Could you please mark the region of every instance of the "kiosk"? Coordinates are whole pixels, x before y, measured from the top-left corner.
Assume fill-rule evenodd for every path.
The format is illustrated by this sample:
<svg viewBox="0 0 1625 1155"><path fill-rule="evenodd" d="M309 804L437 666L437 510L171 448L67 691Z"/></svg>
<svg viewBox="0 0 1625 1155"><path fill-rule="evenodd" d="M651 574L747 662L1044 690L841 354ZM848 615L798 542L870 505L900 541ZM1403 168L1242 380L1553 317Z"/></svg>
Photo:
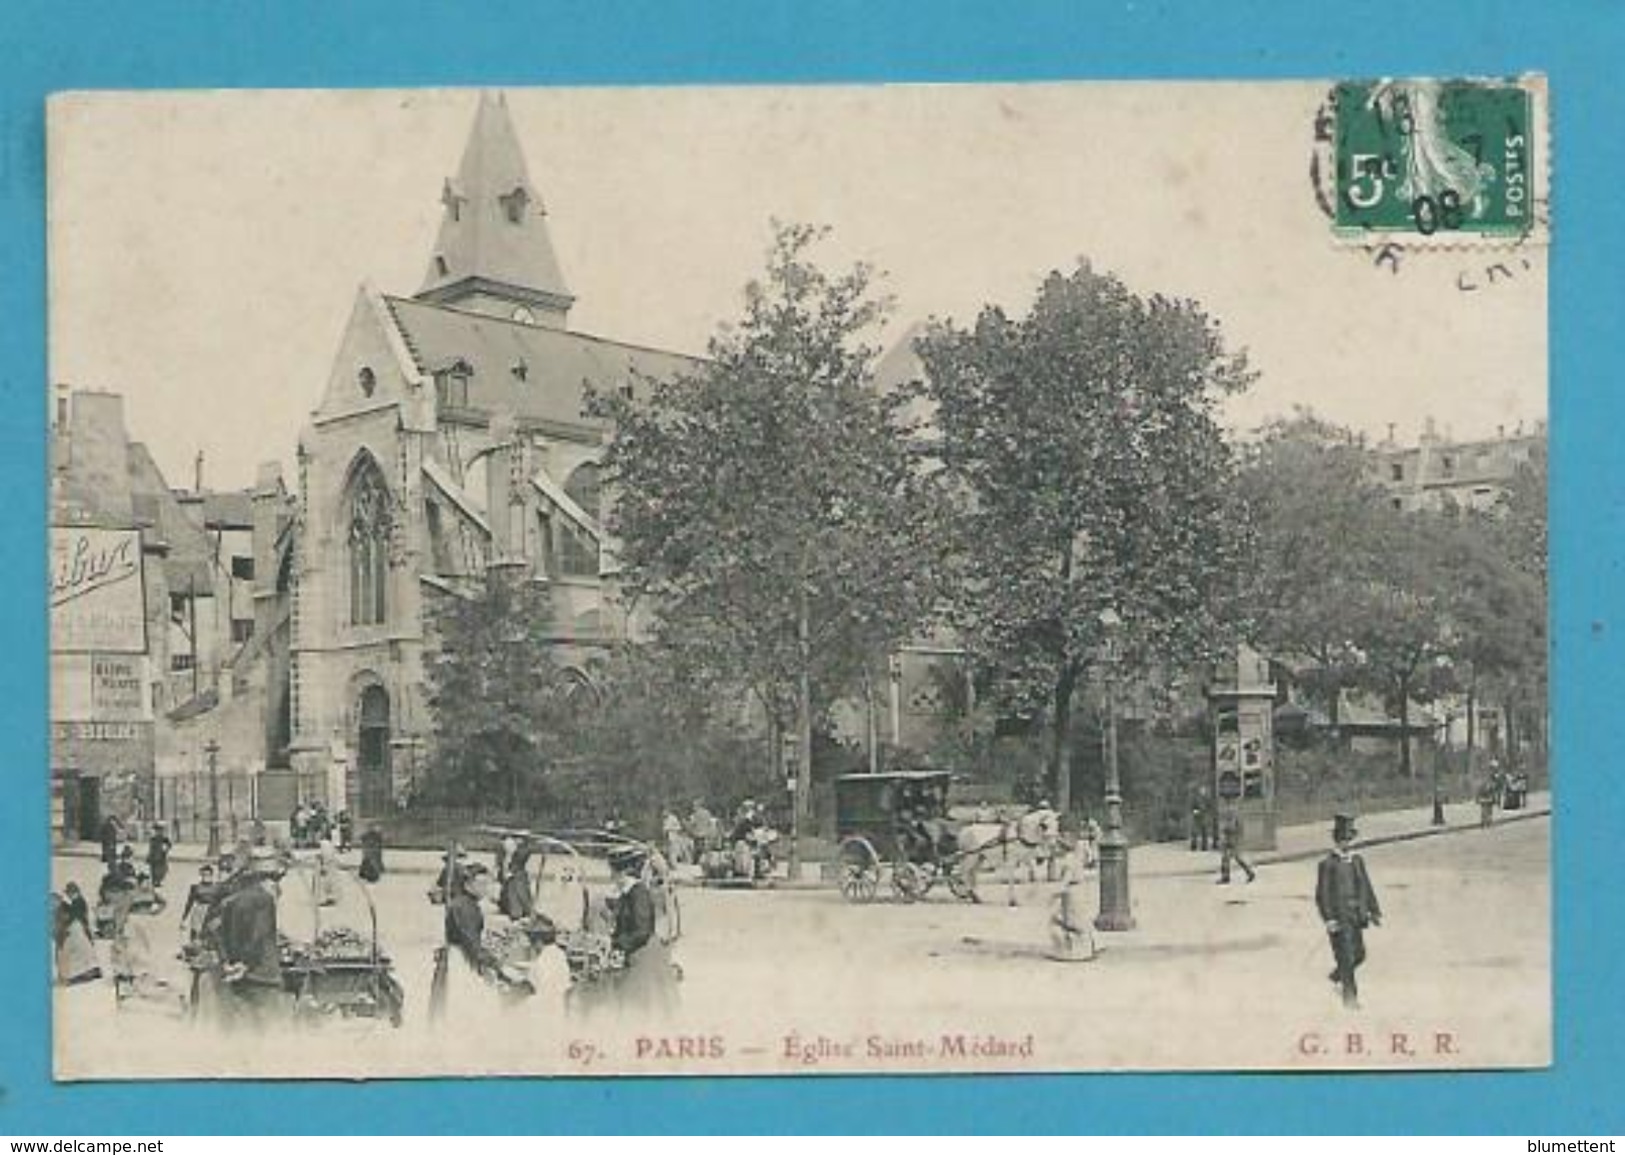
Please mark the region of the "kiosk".
<svg viewBox="0 0 1625 1155"><path fill-rule="evenodd" d="M1268 662L1252 648L1239 647L1233 669L1208 691L1214 726L1213 796L1216 800L1221 823L1231 808L1239 812L1242 822L1242 848L1246 850L1270 850L1276 847L1275 765L1273 743L1273 712L1276 702L1276 689L1269 676Z"/></svg>

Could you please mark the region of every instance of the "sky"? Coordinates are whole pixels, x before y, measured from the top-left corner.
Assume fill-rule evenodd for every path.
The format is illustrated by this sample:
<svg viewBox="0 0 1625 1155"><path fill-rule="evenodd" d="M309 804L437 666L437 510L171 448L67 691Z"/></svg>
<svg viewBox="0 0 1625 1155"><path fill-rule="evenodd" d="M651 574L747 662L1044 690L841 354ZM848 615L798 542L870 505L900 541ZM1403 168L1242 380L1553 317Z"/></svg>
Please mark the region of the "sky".
<svg viewBox="0 0 1625 1155"><path fill-rule="evenodd" d="M884 343L929 316L969 323L986 303L1024 313L1044 275L1086 259L1140 293L1196 298L1221 324L1229 347L1246 349L1260 381L1225 412L1238 432L1301 405L1380 440L1393 425L1401 441L1413 440L1429 417L1456 438L1491 436L1545 419L1547 387L1546 253L1543 247L1407 249L1396 269L1333 237L1310 182L1315 118L1325 83L1137 84L507 90L507 99L575 303L572 329L692 353L741 310L743 285L761 269L775 219L826 224L834 230L820 257L833 267L861 259L881 269L895 308ZM173 486L190 486L199 450L211 489L249 485L261 460L291 464L300 429L319 400L357 289L368 280L386 293L409 296L421 287L439 222L442 181L456 169L479 97L474 90L76 93L53 99L48 134L50 381L124 394L131 437L146 443Z"/></svg>

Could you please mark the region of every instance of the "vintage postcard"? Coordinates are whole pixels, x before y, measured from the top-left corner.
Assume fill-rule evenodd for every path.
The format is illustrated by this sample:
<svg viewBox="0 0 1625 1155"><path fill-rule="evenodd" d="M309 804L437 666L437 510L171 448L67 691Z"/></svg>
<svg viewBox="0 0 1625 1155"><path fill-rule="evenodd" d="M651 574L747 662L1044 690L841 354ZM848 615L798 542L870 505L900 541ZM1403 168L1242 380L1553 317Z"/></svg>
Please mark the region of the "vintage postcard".
<svg viewBox="0 0 1625 1155"><path fill-rule="evenodd" d="M1439 77L1257 82L754 88L62 93L49 104L51 805L54 1060L58 1079L1523 1068L1552 1060L1546 598L1547 290L1552 142L1542 77Z"/></svg>

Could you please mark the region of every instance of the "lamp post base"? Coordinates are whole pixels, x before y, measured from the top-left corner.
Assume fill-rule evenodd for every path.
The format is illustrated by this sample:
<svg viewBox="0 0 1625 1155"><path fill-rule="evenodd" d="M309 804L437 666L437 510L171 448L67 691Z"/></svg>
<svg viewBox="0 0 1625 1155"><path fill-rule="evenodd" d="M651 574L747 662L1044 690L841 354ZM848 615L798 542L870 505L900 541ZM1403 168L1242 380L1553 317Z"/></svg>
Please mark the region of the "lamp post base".
<svg viewBox="0 0 1625 1155"><path fill-rule="evenodd" d="M220 856L221 846L221 838L219 826L211 823L204 857L211 859L216 859Z"/></svg>
<svg viewBox="0 0 1625 1155"><path fill-rule="evenodd" d="M1099 866L1100 896L1099 911L1094 922L1095 929L1103 931L1126 931L1134 929L1135 925L1130 906L1128 848L1127 840L1119 833L1114 837L1111 831L1101 841Z"/></svg>

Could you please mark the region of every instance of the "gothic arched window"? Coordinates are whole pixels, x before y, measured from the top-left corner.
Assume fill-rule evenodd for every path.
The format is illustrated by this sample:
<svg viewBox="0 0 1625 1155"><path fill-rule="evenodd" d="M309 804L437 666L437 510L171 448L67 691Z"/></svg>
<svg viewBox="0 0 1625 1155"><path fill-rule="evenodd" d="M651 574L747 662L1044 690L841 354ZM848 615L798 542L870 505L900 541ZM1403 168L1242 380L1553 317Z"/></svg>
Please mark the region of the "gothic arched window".
<svg viewBox="0 0 1625 1155"><path fill-rule="evenodd" d="M598 544L583 530L571 523L563 521L558 559L561 573L565 576L595 578L599 576L600 559ZM564 487L565 491L585 513L596 521L600 518L601 495L599 467L590 461L577 467L569 476Z"/></svg>
<svg viewBox="0 0 1625 1155"><path fill-rule="evenodd" d="M389 540L391 528L390 497L381 473L375 463L368 461L356 472L350 487L347 536L350 580L350 620L353 625L376 625L385 622Z"/></svg>

